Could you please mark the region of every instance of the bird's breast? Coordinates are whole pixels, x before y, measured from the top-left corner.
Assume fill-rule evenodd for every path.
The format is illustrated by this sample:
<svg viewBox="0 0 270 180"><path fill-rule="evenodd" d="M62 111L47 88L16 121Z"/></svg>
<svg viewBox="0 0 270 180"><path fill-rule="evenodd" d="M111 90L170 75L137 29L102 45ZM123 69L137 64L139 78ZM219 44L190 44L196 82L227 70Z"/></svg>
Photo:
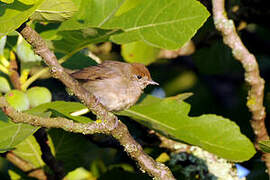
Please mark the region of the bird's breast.
<svg viewBox="0 0 270 180"><path fill-rule="evenodd" d="M96 81L83 84L83 86L97 98L101 104L105 106L105 108L109 111L119 111L128 108L136 103L140 96L142 92L142 90L137 86L131 82L125 82L120 78L116 79L109 79L100 81Z"/></svg>

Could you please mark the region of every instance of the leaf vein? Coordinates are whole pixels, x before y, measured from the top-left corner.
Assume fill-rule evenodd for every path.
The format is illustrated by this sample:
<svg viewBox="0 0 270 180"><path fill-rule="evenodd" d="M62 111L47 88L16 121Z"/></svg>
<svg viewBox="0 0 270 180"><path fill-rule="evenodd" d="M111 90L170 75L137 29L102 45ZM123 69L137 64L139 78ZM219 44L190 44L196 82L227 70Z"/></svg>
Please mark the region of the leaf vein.
<svg viewBox="0 0 270 180"><path fill-rule="evenodd" d="M171 24L183 21L193 20L201 17L201 15L197 16L184 18L173 20L163 22L152 24L148 24L140 26L130 28L126 29L125 28L125 32L133 31L142 29L143 28L155 27L158 26ZM135 25L137 25L136 23Z"/></svg>

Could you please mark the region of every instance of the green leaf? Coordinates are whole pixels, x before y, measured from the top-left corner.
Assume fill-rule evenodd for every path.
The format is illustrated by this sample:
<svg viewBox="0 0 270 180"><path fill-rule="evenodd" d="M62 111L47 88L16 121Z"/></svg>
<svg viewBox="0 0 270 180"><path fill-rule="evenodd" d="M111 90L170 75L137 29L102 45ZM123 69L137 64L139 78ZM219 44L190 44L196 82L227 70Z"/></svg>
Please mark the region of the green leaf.
<svg viewBox="0 0 270 180"><path fill-rule="evenodd" d="M24 124L16 124L8 120L8 118L0 109L0 152L2 153L8 150L12 149L26 138L34 133L38 128L30 125Z"/></svg>
<svg viewBox="0 0 270 180"><path fill-rule="evenodd" d="M42 59L39 55L35 54L33 50L31 45L20 35L18 37L17 46L16 53L17 51L18 58L19 58L21 62L25 63L34 62L40 62Z"/></svg>
<svg viewBox="0 0 270 180"><path fill-rule="evenodd" d="M191 38L202 25L206 20L209 14L205 7L195 0L148 0L142 2L134 8L123 14L119 16L114 17L103 25L102 28L117 29L122 29L124 33L113 35L111 38L111 40L117 43L122 44L131 42L141 40L150 45L161 48L170 49L176 49L180 47Z"/></svg>
<svg viewBox="0 0 270 180"><path fill-rule="evenodd" d="M100 177L100 175L107 171L107 168L103 161L99 159L95 160L91 163L91 165L90 170L94 177Z"/></svg>
<svg viewBox="0 0 270 180"><path fill-rule="evenodd" d="M21 179L21 176L17 173L14 171L9 169L8 172L9 175L12 180L15 179Z"/></svg>
<svg viewBox="0 0 270 180"><path fill-rule="evenodd" d="M268 153L270 153L270 140L266 140L264 141L259 141L259 146L262 151Z"/></svg>
<svg viewBox="0 0 270 180"><path fill-rule="evenodd" d="M131 0L125 0L125 1L115 14L115 16L119 16L125 13L126 12L127 12L132 9L136 7L139 3L143 2L143 0L135 0L137 1Z"/></svg>
<svg viewBox="0 0 270 180"><path fill-rule="evenodd" d="M62 64L63 67L70 69L80 69L90 66L97 65L96 61L92 60L92 59L85 55L81 52L75 54L66 61L63 63ZM79 62L81 63L78 63Z"/></svg>
<svg viewBox="0 0 270 180"><path fill-rule="evenodd" d="M75 30L84 29L90 27L95 27L109 29L120 29L124 31L123 33L112 35L111 38L114 42L122 44L129 43L135 41L141 40L150 45L155 46L160 48L175 49L179 48L193 36L207 18L209 14L205 7L195 0L184 1L186 0L157 0L139 1L135 3L129 0L126 1L122 0L107 0L105 4L105 0L90 0L88 1L81 1L79 11L70 19L62 23L59 30Z"/></svg>
<svg viewBox="0 0 270 180"><path fill-rule="evenodd" d="M35 136L30 136L16 146L16 149L12 152L14 153L18 156L30 163L36 168L39 168L45 165L45 164L41 158L41 154L42 154L38 143L36 141L34 137Z"/></svg>
<svg viewBox="0 0 270 180"><path fill-rule="evenodd" d="M100 159L105 161L106 162L111 162L116 152L114 149L104 148L100 148L93 144L81 134L75 134L66 132L60 129L50 129L48 133L51 139L54 146L55 156L56 160L62 162L64 167L66 171L67 172L71 171L79 167L84 167L89 168L90 164L95 160Z"/></svg>
<svg viewBox="0 0 270 180"><path fill-rule="evenodd" d="M175 78L169 79L167 80L163 86L163 87L165 91L167 96L170 95L174 95L182 91L182 92L187 90L193 87L195 87L194 86L198 80L198 78L195 72L190 70L184 70L180 73L177 73L179 74L173 77Z"/></svg>
<svg viewBox="0 0 270 180"><path fill-rule="evenodd" d="M85 169L85 168L80 167L78 168L77 168L74 170L68 173L66 177L65 178L65 179L72 180L85 179L90 180L94 180L97 178L93 177L92 173Z"/></svg>
<svg viewBox="0 0 270 180"><path fill-rule="evenodd" d="M142 102L118 114L128 116L143 124L148 127L177 140L184 141L193 145L199 146L208 151L228 160L235 161L244 161L249 159L256 153L253 145L247 137L241 133L239 127L233 122L228 119L213 114L203 115L196 117L189 117L188 114L190 110L190 105L182 101L177 100L177 98L171 98L161 99L151 96L147 96Z"/></svg>
<svg viewBox="0 0 270 180"><path fill-rule="evenodd" d="M29 136L17 145L16 145L14 150L13 151L17 156L25 160L30 163L35 167L33 168L39 168L44 166L45 164L42 159L41 157L42 153L41 152L40 147L33 135ZM36 113L36 115L38 115L42 117L50 117L50 114L48 113ZM48 138L48 144L50 147L54 147L52 145L52 142L50 138ZM52 153L54 153L54 149L52 149Z"/></svg>
<svg viewBox="0 0 270 180"><path fill-rule="evenodd" d="M24 4L28 5L32 5L36 3L38 1L36 0L17 0Z"/></svg>
<svg viewBox="0 0 270 180"><path fill-rule="evenodd" d="M0 0L0 2L4 2L5 3L10 4L14 2L14 0Z"/></svg>
<svg viewBox="0 0 270 180"><path fill-rule="evenodd" d="M25 112L32 113L38 113L50 111L55 111L61 114L65 117L69 118L82 123L87 123L93 121L89 118L84 116L72 116L71 113L82 110L82 109L86 109L86 105L85 107L83 104L75 102L56 101L53 102L44 104L43 104L31 109Z"/></svg>
<svg viewBox="0 0 270 180"><path fill-rule="evenodd" d="M125 61L130 62L136 62L141 63L147 65L155 61L158 56L160 49L154 47L147 44L142 41L137 41L135 42L129 43L122 45L121 49L121 53L125 60Z"/></svg>
<svg viewBox="0 0 270 180"><path fill-rule="evenodd" d="M57 39L52 41L55 51L57 51L65 54L68 53L72 52L76 52L86 47L90 44L104 42L104 41L108 41L110 35L114 33L116 31L106 30L102 30L90 28L86 28L88 29L77 30L67 31L59 31L57 34Z"/></svg>
<svg viewBox="0 0 270 180"><path fill-rule="evenodd" d="M14 180L33 180L32 178L27 175L28 174L24 172L18 168L14 166L10 166L8 169L8 174L10 178L7 179Z"/></svg>
<svg viewBox="0 0 270 180"><path fill-rule="evenodd" d="M111 35L117 32L117 30L106 30L91 28L96 26L92 25L98 21L92 22L96 18L102 20L98 16L106 16L107 10L110 14L110 10L113 10L114 6L118 4L119 5L120 1L110 0L105 1L105 0L99 1L101 0L88 0L80 1L73 1L79 9L72 18L68 20L63 22L60 27L56 30L51 30L48 32L42 32L42 37L49 37L52 41L52 49L58 52L66 54L69 53L75 53L91 44L103 42L108 41L110 36Z"/></svg>
<svg viewBox="0 0 270 180"><path fill-rule="evenodd" d="M68 19L78 10L72 0L45 0L41 5L35 12L31 17L31 19L39 21L47 21L51 22L58 21L64 21Z"/></svg>
<svg viewBox="0 0 270 180"><path fill-rule="evenodd" d="M44 0L35 0L35 3L31 5L24 4L18 1L14 1L14 3L10 4L1 4L1 1L0 4L0 25L0 37L7 34L8 33L15 30L16 29L28 19L32 14L39 6Z"/></svg>
<svg viewBox="0 0 270 180"><path fill-rule="evenodd" d="M116 12L125 0L81 0L80 3L80 7L78 12L74 14L74 16L70 19L62 23L61 27L60 25L60 30L73 30L84 29L88 27L100 27L109 20L111 19L111 18Z"/></svg>

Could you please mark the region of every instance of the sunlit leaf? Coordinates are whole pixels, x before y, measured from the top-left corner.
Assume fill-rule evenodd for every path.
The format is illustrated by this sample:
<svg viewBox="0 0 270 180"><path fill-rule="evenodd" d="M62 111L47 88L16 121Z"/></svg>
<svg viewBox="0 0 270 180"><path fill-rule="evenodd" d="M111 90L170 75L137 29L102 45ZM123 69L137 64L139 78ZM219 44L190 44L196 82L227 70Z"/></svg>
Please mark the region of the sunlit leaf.
<svg viewBox="0 0 270 180"><path fill-rule="evenodd" d="M124 33L113 35L111 38L114 42L122 44L131 42L141 40L150 45L161 48L170 49L176 49L180 47L190 39L202 25L209 15L209 14L205 7L197 1L193 0L147 0L139 4L134 8L123 14L122 15L113 17L111 20L106 22L102 27L111 29L116 28L122 29Z"/></svg>
<svg viewBox="0 0 270 180"><path fill-rule="evenodd" d="M34 52L31 45L27 42L26 41L22 36L18 36L17 47L16 51L19 58L21 62L27 63L28 62L38 62L42 60L42 58L36 54Z"/></svg>
<svg viewBox="0 0 270 180"><path fill-rule="evenodd" d="M36 0L17 0L24 4L28 5L32 5L36 3L38 1Z"/></svg>
<svg viewBox="0 0 270 180"><path fill-rule="evenodd" d="M87 107L80 103L73 102L57 101L53 101L55 102L47 103L43 104L31 109L26 112L31 113L38 113L50 111L55 111L59 113L63 116L74 120L80 122L85 123L93 121L89 118L84 116L72 116L71 113L85 109Z"/></svg>
<svg viewBox="0 0 270 180"><path fill-rule="evenodd" d="M74 30L83 29L91 27L100 27L109 20L111 19L111 18L116 12L125 0L81 0L77 3L81 2L80 7L77 13L75 13L73 17L67 21L63 22L61 26L60 25L60 30Z"/></svg>
<svg viewBox="0 0 270 180"><path fill-rule="evenodd" d="M78 10L72 0L45 0L35 12L31 17L31 19L39 21L64 21L68 19Z"/></svg>
<svg viewBox="0 0 270 180"><path fill-rule="evenodd" d="M0 1L0 37L16 29L28 19L34 12L44 0L35 0L34 4L28 5L23 3L19 1L14 1L14 3L10 4L2 4Z"/></svg>
<svg viewBox="0 0 270 180"><path fill-rule="evenodd" d="M10 121L6 115L0 110L0 152L2 152L2 153L8 150L12 149L26 138L34 133L38 128L30 125L19 123L21 124L16 124Z"/></svg>
<svg viewBox="0 0 270 180"><path fill-rule="evenodd" d="M125 61L130 62L136 62L141 63L147 65L153 62L157 59L160 49L149 45L141 41L136 41L138 42L126 43L128 44L123 44L121 48L121 53L125 60Z"/></svg>
<svg viewBox="0 0 270 180"><path fill-rule="evenodd" d="M249 139L245 135L241 134L239 127L233 122L228 119L213 114L209 114L193 117L188 116L190 109L190 105L182 101L180 101L174 98L159 99L152 96L147 96L142 102L118 114L128 116L148 127L177 140L184 141L193 145L197 145L210 152L232 161L244 161L249 159L256 153L253 145Z"/></svg>
<svg viewBox="0 0 270 180"><path fill-rule="evenodd" d="M119 16L123 14L131 9L135 8L139 3L143 2L143 0L135 0L137 1L131 0L125 0L124 2L120 7L115 14L115 16Z"/></svg>
<svg viewBox="0 0 270 180"><path fill-rule="evenodd" d="M137 3L133 3L122 0L94 0L90 1L81 1L80 8L78 12L70 19L62 23L59 30L79 30L91 27L97 28L114 29L120 29L125 32L122 33L111 35L111 40L117 43L123 44L141 40L150 45L155 46L160 48L173 49L179 48L191 38L205 21L209 15L209 14L205 7L197 1L193 0L186 1L184 0L155 0L141 1ZM127 8L127 4L131 4L130 8Z"/></svg>
<svg viewBox="0 0 270 180"><path fill-rule="evenodd" d="M14 2L14 0L0 0L0 2L3 2L9 4Z"/></svg>
<svg viewBox="0 0 270 180"><path fill-rule="evenodd" d="M84 168L82 167L80 167L68 173L66 177L65 178L69 180L87 179L88 180L96 180L96 179L92 174L92 173L88 171Z"/></svg>
<svg viewBox="0 0 270 180"><path fill-rule="evenodd" d="M86 28L88 29L77 30L67 31L60 31L55 35L57 35L57 39L52 41L55 51L63 53L69 53L73 51L77 52L77 51L82 49L82 48L86 47L91 44L97 43L104 42L108 40L110 35L114 33L115 31L106 30L102 30L90 28Z"/></svg>
<svg viewBox="0 0 270 180"><path fill-rule="evenodd" d="M19 144L18 144L13 152L14 153L19 157L27 161L32 164L35 168L38 168L44 166L45 164L42 159L41 156L42 153L41 152L39 145L36 141L34 137L35 136L30 136L27 138Z"/></svg>

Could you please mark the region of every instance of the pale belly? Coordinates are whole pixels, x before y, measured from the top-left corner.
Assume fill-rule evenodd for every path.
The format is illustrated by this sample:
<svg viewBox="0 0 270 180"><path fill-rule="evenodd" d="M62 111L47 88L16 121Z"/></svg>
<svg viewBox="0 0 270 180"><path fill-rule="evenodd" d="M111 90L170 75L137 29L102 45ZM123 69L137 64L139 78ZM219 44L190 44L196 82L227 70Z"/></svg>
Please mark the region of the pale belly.
<svg viewBox="0 0 270 180"><path fill-rule="evenodd" d="M124 91L120 93L118 92L111 92L113 91L107 92L106 96L102 96L102 94L98 93L94 93L94 94L98 99L100 102L100 103L104 105L108 111L119 111L128 108L136 103L141 94L141 93L139 94L132 91L132 89L131 88L129 92L124 92Z"/></svg>
<svg viewBox="0 0 270 180"><path fill-rule="evenodd" d="M98 82L95 84L91 84L89 87L89 84L84 84L84 85L98 100L101 104L105 106L105 108L109 111L120 111L124 109L128 108L136 103L140 96L142 92L142 91L139 87L135 88L133 87L135 86L120 86L118 82L113 84L110 82ZM99 83L103 83L101 87Z"/></svg>

